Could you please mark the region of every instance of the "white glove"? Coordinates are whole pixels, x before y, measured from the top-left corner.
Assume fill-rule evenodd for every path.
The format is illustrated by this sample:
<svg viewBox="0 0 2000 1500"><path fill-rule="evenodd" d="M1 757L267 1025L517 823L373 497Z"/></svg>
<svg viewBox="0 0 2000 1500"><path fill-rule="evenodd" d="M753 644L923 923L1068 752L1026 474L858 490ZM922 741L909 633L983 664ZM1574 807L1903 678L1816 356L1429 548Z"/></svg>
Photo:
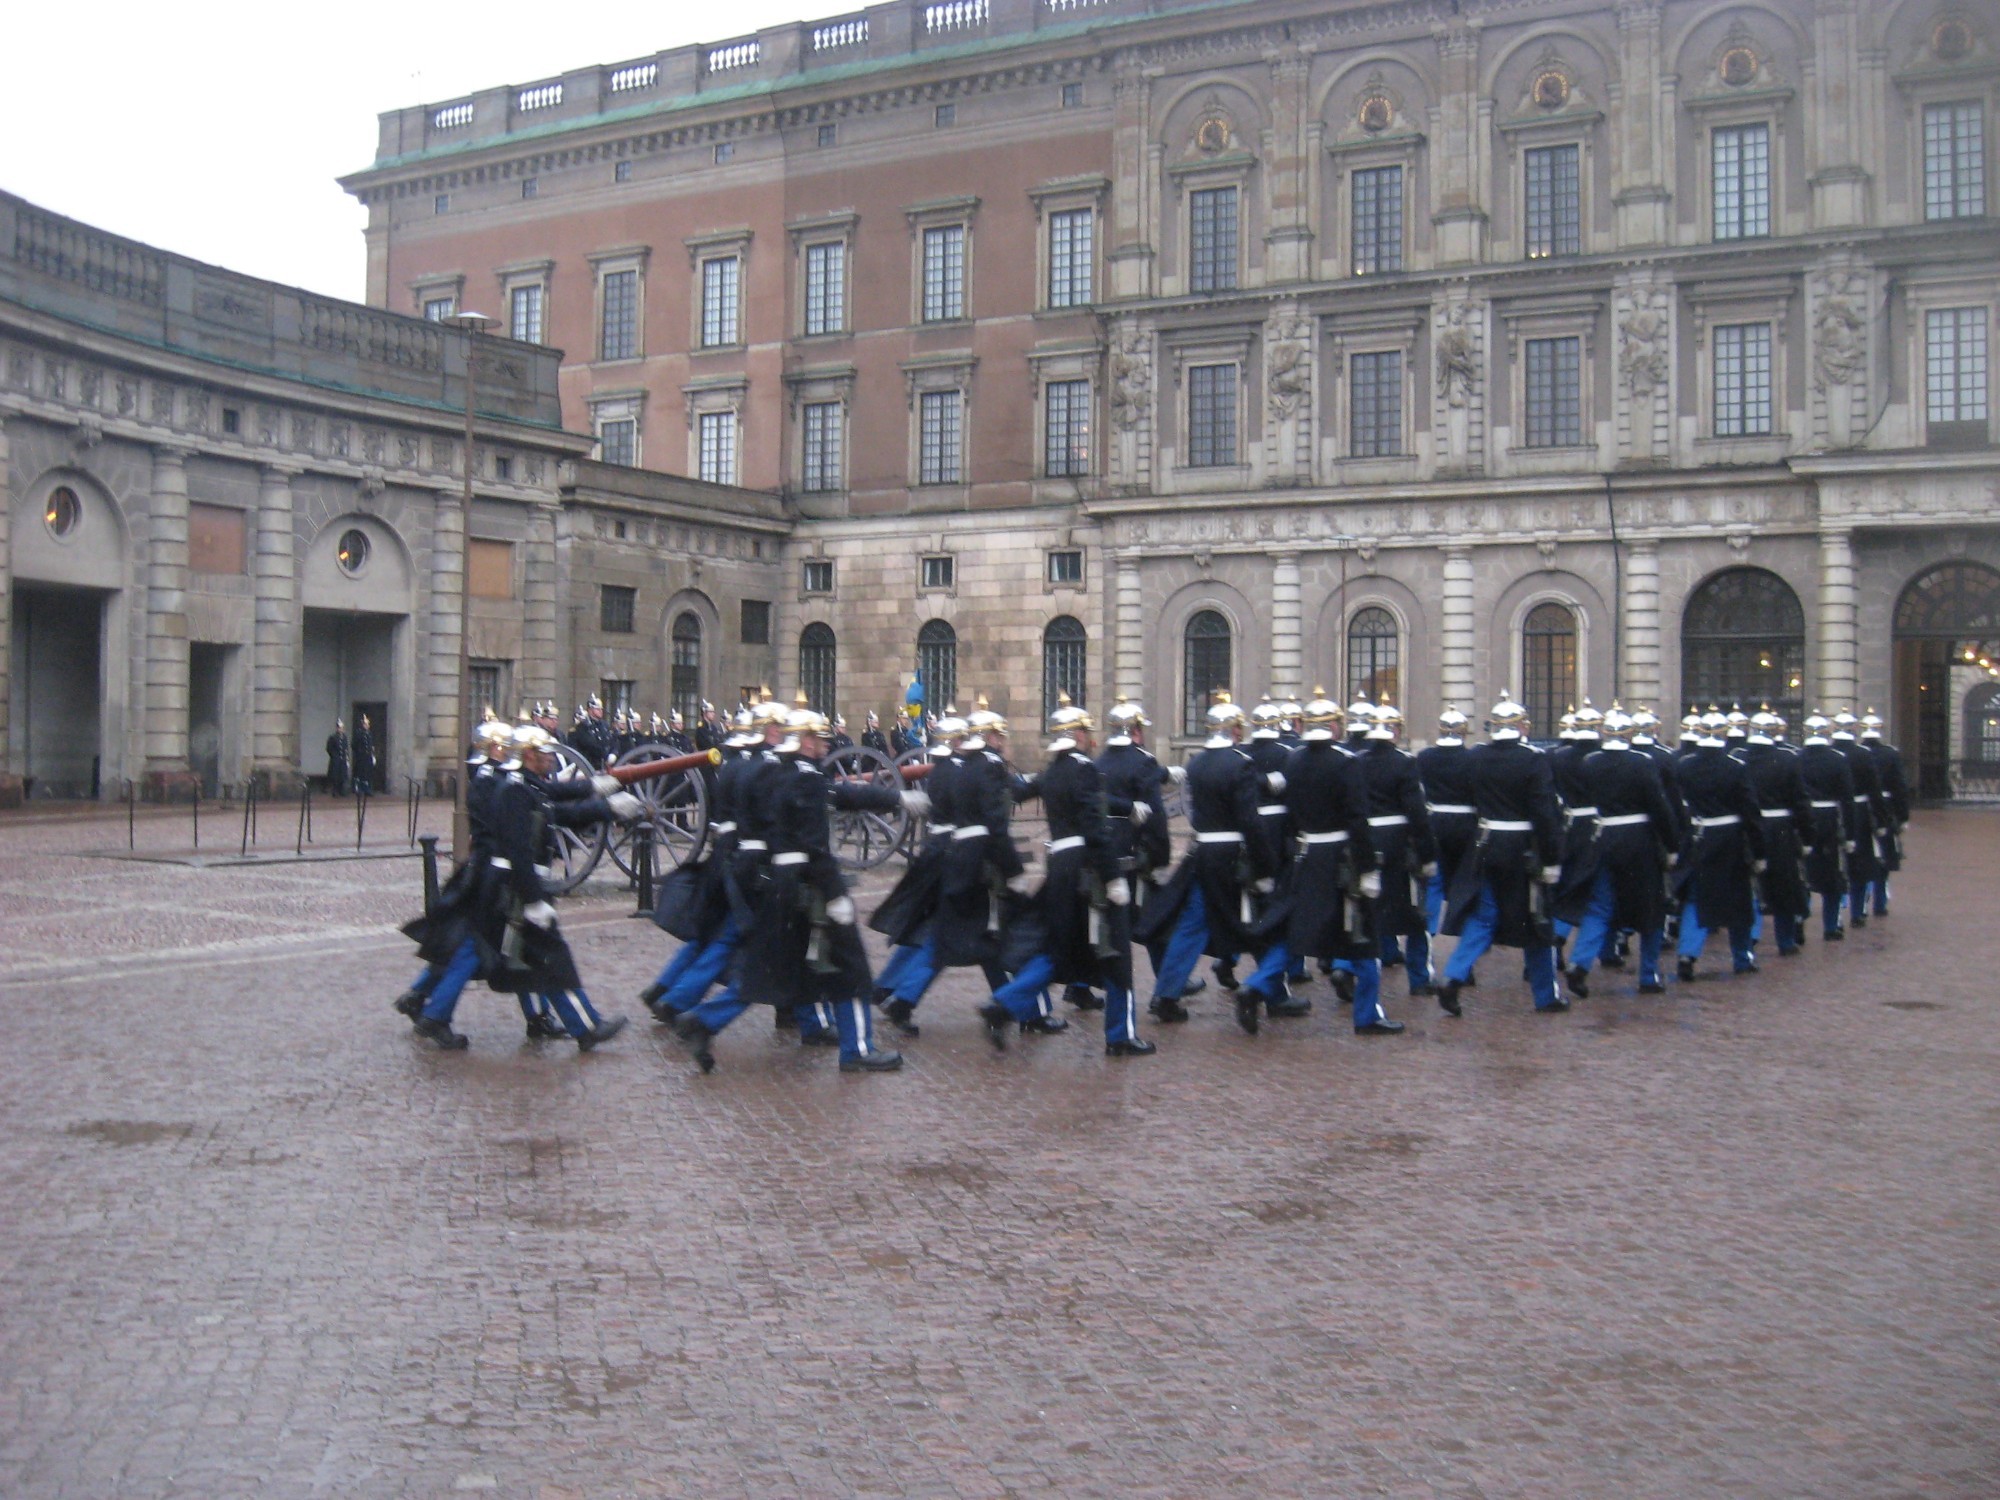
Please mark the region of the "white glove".
<svg viewBox="0 0 2000 1500"><path fill-rule="evenodd" d="M1767 868L1767 861L1763 859L1758 859L1753 862L1753 871L1757 874L1762 874L1766 872Z"/></svg>
<svg viewBox="0 0 2000 1500"><path fill-rule="evenodd" d="M1359 892L1364 898L1375 899L1380 897L1382 890L1382 880L1379 871L1370 871L1363 873L1360 877L1358 883Z"/></svg>
<svg viewBox="0 0 2000 1500"><path fill-rule="evenodd" d="M1157 867L1148 872L1147 880L1156 887L1163 886L1171 878L1171 870L1166 867Z"/></svg>
<svg viewBox="0 0 2000 1500"><path fill-rule="evenodd" d="M1008 878L1006 882L1006 889L1010 892L1017 895L1025 895L1029 893L1032 883L1029 875L1024 872Z"/></svg>
<svg viewBox="0 0 2000 1500"><path fill-rule="evenodd" d="M1182 785L1186 778L1186 768L1181 765L1173 765L1166 768L1166 774L1170 782L1176 786Z"/></svg>
<svg viewBox="0 0 2000 1500"><path fill-rule="evenodd" d="M1265 778L1270 791L1274 794L1283 794L1287 784L1285 776L1280 772L1270 772Z"/></svg>
<svg viewBox="0 0 2000 1500"><path fill-rule="evenodd" d="M1857 845L1852 841L1848 841L1843 844L1843 851L1848 854L1854 854Z"/></svg>
<svg viewBox="0 0 2000 1500"><path fill-rule="evenodd" d="M1561 877L1561 867L1557 865L1542 867L1539 879L1543 885L1554 885L1558 883Z"/></svg>
<svg viewBox="0 0 2000 1500"><path fill-rule="evenodd" d="M1130 884L1121 875L1106 885L1106 899L1113 907L1123 907L1129 905L1131 898Z"/></svg>
<svg viewBox="0 0 2000 1500"><path fill-rule="evenodd" d="M608 773L593 774L591 781L593 789L597 794L607 798L625 789L618 779Z"/></svg>
<svg viewBox="0 0 2000 1500"><path fill-rule="evenodd" d="M932 801L925 792L915 789L901 791L902 806L911 817L926 817L932 810Z"/></svg>
<svg viewBox="0 0 2000 1500"><path fill-rule="evenodd" d="M1275 879L1271 877L1264 877L1252 882L1251 889L1253 893L1261 895L1270 894L1275 888Z"/></svg>
<svg viewBox="0 0 2000 1500"><path fill-rule="evenodd" d="M621 822L633 821L644 815L645 806L637 796L627 791L619 791L605 798L607 804L613 816Z"/></svg>
<svg viewBox="0 0 2000 1500"><path fill-rule="evenodd" d="M1436 876L1438 869L1437 861L1430 861L1421 865L1419 873L1423 879L1428 880Z"/></svg>
<svg viewBox="0 0 2000 1500"><path fill-rule="evenodd" d="M523 908L522 916L524 920L539 929L546 931L554 925L556 918L555 908L547 901L537 901Z"/></svg>
<svg viewBox="0 0 2000 1500"><path fill-rule="evenodd" d="M1816 851L1813 846L1802 846L1801 851L1802 858L1810 859L1815 856Z"/></svg>
<svg viewBox="0 0 2000 1500"><path fill-rule="evenodd" d="M851 897L843 895L826 904L826 913L828 920L838 926L846 927L854 925L856 913Z"/></svg>
<svg viewBox="0 0 2000 1500"><path fill-rule="evenodd" d="M1136 826L1144 826L1151 817L1151 805L1145 802L1134 802L1130 816L1132 823Z"/></svg>

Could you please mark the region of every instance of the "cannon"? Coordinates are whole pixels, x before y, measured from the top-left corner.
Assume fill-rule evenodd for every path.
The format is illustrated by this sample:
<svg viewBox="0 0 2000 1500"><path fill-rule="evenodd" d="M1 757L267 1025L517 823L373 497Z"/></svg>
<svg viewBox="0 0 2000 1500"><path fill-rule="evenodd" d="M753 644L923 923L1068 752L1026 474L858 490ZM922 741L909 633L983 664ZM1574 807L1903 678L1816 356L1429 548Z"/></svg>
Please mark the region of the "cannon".
<svg viewBox="0 0 2000 1500"><path fill-rule="evenodd" d="M844 867L856 870L875 868L900 851L906 856L921 838L919 820L900 807L893 813L833 812L830 832L834 850ZM919 749L893 761L870 747L855 745L830 752L821 765L827 775L902 789L926 777L932 768Z"/></svg>
<svg viewBox="0 0 2000 1500"><path fill-rule="evenodd" d="M709 780L722 757L719 749L678 754L669 746L648 742L624 752L606 769L644 805L642 815L631 823L614 825L607 832L607 851L621 872L637 877L637 843L646 832L652 835L654 870L664 872L668 860L676 867L696 859L706 843L710 813Z"/></svg>

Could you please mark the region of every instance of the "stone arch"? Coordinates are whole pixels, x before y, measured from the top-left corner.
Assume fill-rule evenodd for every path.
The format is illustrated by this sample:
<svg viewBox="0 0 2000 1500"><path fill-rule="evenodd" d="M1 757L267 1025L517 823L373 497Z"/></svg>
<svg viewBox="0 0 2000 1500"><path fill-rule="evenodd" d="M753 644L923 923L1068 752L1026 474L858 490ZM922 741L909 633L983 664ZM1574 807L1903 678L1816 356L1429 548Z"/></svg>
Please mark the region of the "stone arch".
<svg viewBox="0 0 2000 1500"><path fill-rule="evenodd" d="M1589 696L1601 706L1612 698L1611 611L1595 586L1579 575L1561 570L1541 570L1521 576L1501 592L1491 612L1491 664L1498 669L1487 690L1490 696L1504 687L1518 695L1527 690L1521 684L1527 618L1537 605L1552 602L1566 605L1576 616L1577 697Z"/></svg>
<svg viewBox="0 0 2000 1500"><path fill-rule="evenodd" d="M660 612L656 636L660 644L660 659L664 676L661 696L672 707L682 706L676 695L675 627L682 615L689 614L698 622L700 632L698 658L695 664L696 681L692 692L695 702L714 699L714 686L719 680L722 627L721 612L710 595L700 589L689 587L677 591L664 602ZM581 689L589 691L589 684L584 684ZM775 693L779 684L773 683Z"/></svg>
<svg viewBox="0 0 2000 1500"><path fill-rule="evenodd" d="M1182 585L1167 597L1156 614L1152 660L1158 663L1165 679L1156 717L1172 736L1185 737L1185 637L1190 620L1202 610L1214 610L1229 624L1231 636L1231 691L1240 695L1253 691L1246 678L1259 659L1251 633L1260 617L1245 594L1231 584L1212 578L1197 578Z"/></svg>
<svg viewBox="0 0 2000 1500"><path fill-rule="evenodd" d="M1482 72L1479 92L1504 110L1513 108L1514 99L1499 96L1496 92L1518 58L1528 51L1545 49L1552 44L1570 43L1583 51L1589 62L1595 64L1595 73L1607 87L1617 82L1619 77L1615 49L1595 40L1585 31L1566 21L1553 21L1527 29L1513 40ZM1586 57L1571 52L1570 59L1584 66Z"/></svg>
<svg viewBox="0 0 2000 1500"><path fill-rule="evenodd" d="M303 607L354 613L408 615L415 609L416 573L411 552L400 532L376 516L350 511L332 518L320 528L305 550L300 590ZM337 560L341 542L349 531L358 531L368 540L367 564L357 573L348 573Z"/></svg>
<svg viewBox="0 0 2000 1500"><path fill-rule="evenodd" d="M1343 705L1348 699L1348 684L1342 671L1346 660L1345 643L1352 616L1371 605L1386 609L1398 623L1404 670L1403 697L1435 689L1424 679L1435 672L1417 670L1417 664L1434 661L1428 617L1418 594L1403 581L1376 572L1349 577L1344 594L1338 583L1325 594L1314 628L1312 647L1316 683L1325 685ZM1397 704L1411 718L1416 712L1408 702Z"/></svg>
<svg viewBox="0 0 2000 1500"><path fill-rule="evenodd" d="M1683 64L1689 49L1705 31L1727 32L1730 22L1746 17L1754 17L1774 23L1790 46L1789 62L1796 68L1799 59L1812 55L1811 33L1777 7L1760 0L1735 0L1731 4L1696 14L1686 21L1672 38L1663 42L1661 55L1665 71L1679 77L1684 93L1693 83Z"/></svg>
<svg viewBox="0 0 2000 1500"><path fill-rule="evenodd" d="M1241 79L1227 72L1209 72L1188 81L1160 106L1158 144L1162 146L1169 162L1180 160L1192 135L1192 122L1209 95L1216 95L1243 130L1242 148L1253 151L1262 132L1270 127L1269 109Z"/></svg>
<svg viewBox="0 0 2000 1500"><path fill-rule="evenodd" d="M122 590L127 584L130 566L129 527L122 508L107 488L84 470L65 465L51 468L16 490L10 512L10 574L14 580L107 590ZM56 491L66 488L76 496L79 512L75 527L67 536L57 537L42 519Z"/></svg>
<svg viewBox="0 0 2000 1500"><path fill-rule="evenodd" d="M1383 74L1385 86L1404 95L1404 113L1411 118L1423 118L1438 100L1438 82L1404 56L1390 51L1372 51L1337 66L1314 92L1310 115L1326 124L1331 135L1339 135L1352 125L1351 111L1344 123L1328 118L1328 111L1345 98L1341 90L1353 83L1355 103L1359 101L1361 87L1377 72Z"/></svg>

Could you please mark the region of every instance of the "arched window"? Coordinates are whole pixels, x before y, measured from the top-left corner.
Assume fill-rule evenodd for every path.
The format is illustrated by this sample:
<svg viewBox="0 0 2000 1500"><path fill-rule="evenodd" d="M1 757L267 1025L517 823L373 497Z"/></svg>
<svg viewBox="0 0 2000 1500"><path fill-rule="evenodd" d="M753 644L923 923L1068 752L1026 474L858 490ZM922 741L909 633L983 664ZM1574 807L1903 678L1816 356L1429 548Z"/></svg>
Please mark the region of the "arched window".
<svg viewBox="0 0 2000 1500"><path fill-rule="evenodd" d="M1044 634L1043 692L1045 721L1054 710L1059 694L1066 693L1074 704L1084 707L1087 652L1087 634L1081 622L1069 616L1058 616L1047 624Z"/></svg>
<svg viewBox="0 0 2000 1500"><path fill-rule="evenodd" d="M2000 683L1988 683L1976 687L1966 696L1964 708L1964 757L1967 762L1979 766L1982 774L1990 776L2000 769Z"/></svg>
<svg viewBox="0 0 2000 1500"><path fill-rule="evenodd" d="M1231 682L1232 633L1227 619L1216 610L1201 610L1189 619L1184 632L1184 733L1191 736L1206 734L1206 714L1215 691L1228 688Z"/></svg>
<svg viewBox="0 0 2000 1500"><path fill-rule="evenodd" d="M1362 694L1377 704L1401 705L1399 662L1399 634L1396 619L1388 610L1378 606L1368 606L1356 612L1349 623L1347 650L1348 677L1347 702Z"/></svg>
<svg viewBox="0 0 2000 1500"><path fill-rule="evenodd" d="M812 622L801 631L799 647L799 685L813 708L831 718L836 712L837 641L834 632L823 622Z"/></svg>
<svg viewBox="0 0 2000 1500"><path fill-rule="evenodd" d="M702 625L699 617L691 611L683 611L675 620L672 631L671 707L683 715L684 724L692 726L698 722L702 697L701 686Z"/></svg>
<svg viewBox="0 0 2000 1500"><path fill-rule="evenodd" d="M1987 637L2000 635L2000 573L1979 563L1961 562L1936 565L1910 582L1899 598L1893 629L1898 638L1938 638Z"/></svg>
<svg viewBox="0 0 2000 1500"><path fill-rule="evenodd" d="M1737 704L1754 713L1766 701L1793 724L1802 716L1805 643L1803 610L1796 594L1781 577L1764 569L1744 567L1720 571L1695 590L1684 611L1682 629L1682 701L1689 706L1715 704L1726 710Z"/></svg>
<svg viewBox="0 0 2000 1500"><path fill-rule="evenodd" d="M934 618L920 629L917 644L917 667L925 688L926 711L934 715L941 714L946 707L955 704L957 693L956 670L956 636L951 624Z"/></svg>
<svg viewBox="0 0 2000 1500"><path fill-rule="evenodd" d="M1577 697L1577 627L1575 613L1562 603L1544 602L1532 608L1523 626L1522 702L1531 717L1531 738L1554 739L1562 713Z"/></svg>

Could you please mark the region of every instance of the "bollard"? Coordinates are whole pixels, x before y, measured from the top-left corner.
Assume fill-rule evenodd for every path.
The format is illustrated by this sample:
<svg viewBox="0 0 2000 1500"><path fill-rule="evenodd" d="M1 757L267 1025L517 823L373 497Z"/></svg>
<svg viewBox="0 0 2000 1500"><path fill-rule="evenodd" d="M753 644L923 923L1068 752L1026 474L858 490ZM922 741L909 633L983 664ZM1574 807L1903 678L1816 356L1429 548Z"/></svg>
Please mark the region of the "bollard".
<svg viewBox="0 0 2000 1500"><path fill-rule="evenodd" d="M311 781L302 778L300 813L295 853L302 857L304 843L307 839L311 792Z"/></svg>
<svg viewBox="0 0 2000 1500"><path fill-rule="evenodd" d="M635 837L635 855L634 868L637 891L637 907L633 915L637 917L651 917L654 905L653 846L652 826L650 820L642 820L637 826Z"/></svg>
<svg viewBox="0 0 2000 1500"><path fill-rule="evenodd" d="M356 791L356 841L355 848L357 852L361 851L368 799L368 793Z"/></svg>
<svg viewBox="0 0 2000 1500"><path fill-rule="evenodd" d="M192 788L193 848L199 850L199 812L201 797L200 785L197 781Z"/></svg>
<svg viewBox="0 0 2000 1500"><path fill-rule="evenodd" d="M247 857L247 850L251 842L255 802L255 784L254 779L245 783L244 809L239 857Z"/></svg>
<svg viewBox="0 0 2000 1500"><path fill-rule="evenodd" d="M136 782L127 779L128 828L128 851L136 851Z"/></svg>
<svg viewBox="0 0 2000 1500"><path fill-rule="evenodd" d="M418 840L422 847L424 904L424 910L427 916L433 914L439 894L437 835L425 835Z"/></svg>
<svg viewBox="0 0 2000 1500"><path fill-rule="evenodd" d="M415 847L418 840L418 830L423 782L417 778L405 777L408 791L407 813L408 840L411 847Z"/></svg>

